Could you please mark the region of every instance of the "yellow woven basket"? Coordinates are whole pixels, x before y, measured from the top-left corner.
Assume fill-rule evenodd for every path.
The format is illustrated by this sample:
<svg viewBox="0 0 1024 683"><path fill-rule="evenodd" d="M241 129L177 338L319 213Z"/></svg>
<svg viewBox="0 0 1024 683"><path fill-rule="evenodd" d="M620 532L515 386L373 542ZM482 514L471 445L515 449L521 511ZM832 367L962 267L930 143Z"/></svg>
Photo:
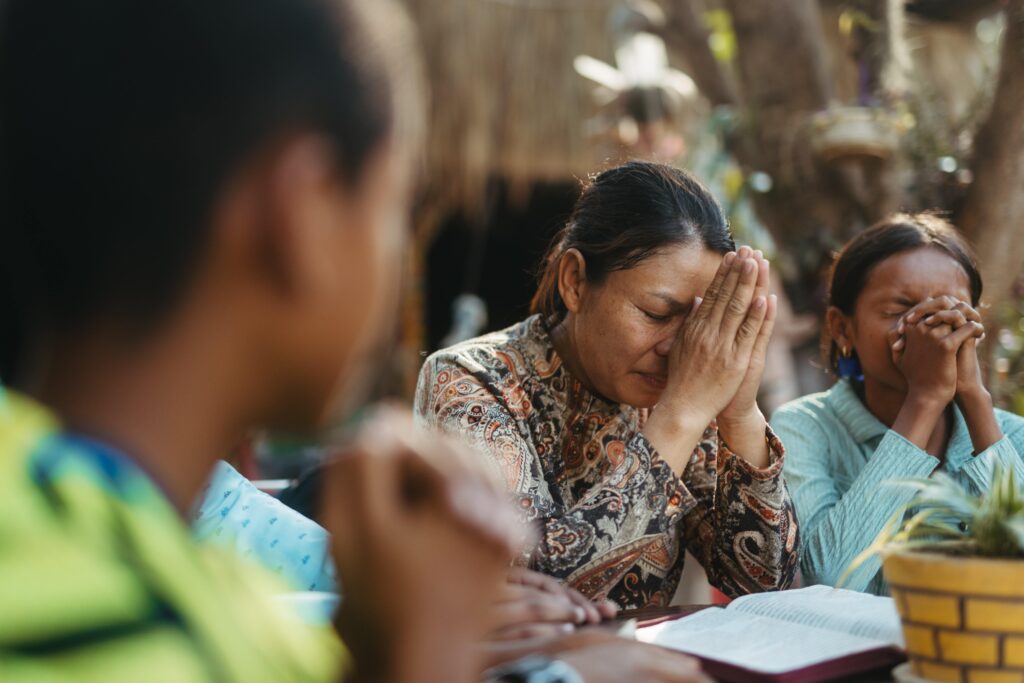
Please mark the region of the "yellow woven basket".
<svg viewBox="0 0 1024 683"><path fill-rule="evenodd" d="M884 559L883 570L900 614L912 670L917 676L944 683L1024 683L1024 561L959 557L923 552L897 552Z"/></svg>

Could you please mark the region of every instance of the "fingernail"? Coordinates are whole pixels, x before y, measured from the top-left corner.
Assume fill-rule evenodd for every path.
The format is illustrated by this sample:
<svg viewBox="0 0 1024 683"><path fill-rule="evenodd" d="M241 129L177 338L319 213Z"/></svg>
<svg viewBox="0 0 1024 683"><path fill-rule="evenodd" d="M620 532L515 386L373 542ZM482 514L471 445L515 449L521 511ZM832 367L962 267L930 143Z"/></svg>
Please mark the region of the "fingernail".
<svg viewBox="0 0 1024 683"><path fill-rule="evenodd" d="M745 260L743 267L743 272L746 274L750 274L755 270L756 266L755 262L750 260Z"/></svg>
<svg viewBox="0 0 1024 683"><path fill-rule="evenodd" d="M754 310L759 310L764 307L766 303L766 299L762 296L759 296L754 299L753 306Z"/></svg>
<svg viewBox="0 0 1024 683"><path fill-rule="evenodd" d="M582 623L586 621L586 612L580 607L576 607L574 611L576 623Z"/></svg>
<svg viewBox="0 0 1024 683"><path fill-rule="evenodd" d="M725 256L723 260L724 264L728 266L732 264L736 256L736 252L728 252Z"/></svg>

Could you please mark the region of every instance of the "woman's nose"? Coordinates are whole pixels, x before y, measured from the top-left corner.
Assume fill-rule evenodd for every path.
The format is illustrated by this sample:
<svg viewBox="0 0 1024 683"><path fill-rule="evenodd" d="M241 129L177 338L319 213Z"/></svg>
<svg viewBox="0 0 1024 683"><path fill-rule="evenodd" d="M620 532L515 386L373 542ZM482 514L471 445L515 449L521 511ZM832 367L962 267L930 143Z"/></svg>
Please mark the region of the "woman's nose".
<svg viewBox="0 0 1024 683"><path fill-rule="evenodd" d="M656 344L655 351L659 356L668 356L673 344L675 338L674 334L665 337Z"/></svg>

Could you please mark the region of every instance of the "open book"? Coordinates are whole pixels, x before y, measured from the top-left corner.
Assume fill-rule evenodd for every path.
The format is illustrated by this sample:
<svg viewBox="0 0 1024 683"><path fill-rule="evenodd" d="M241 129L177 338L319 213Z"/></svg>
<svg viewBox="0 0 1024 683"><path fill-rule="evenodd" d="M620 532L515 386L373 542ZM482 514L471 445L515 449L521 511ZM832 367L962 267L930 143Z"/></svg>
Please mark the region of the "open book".
<svg viewBox="0 0 1024 683"><path fill-rule="evenodd" d="M705 670L714 678L731 683L813 683L896 665L905 660L900 620L892 599L824 586L814 586L802 589L745 596L735 600L726 608L709 608L683 618L638 629L638 640L684 651L701 659Z"/></svg>

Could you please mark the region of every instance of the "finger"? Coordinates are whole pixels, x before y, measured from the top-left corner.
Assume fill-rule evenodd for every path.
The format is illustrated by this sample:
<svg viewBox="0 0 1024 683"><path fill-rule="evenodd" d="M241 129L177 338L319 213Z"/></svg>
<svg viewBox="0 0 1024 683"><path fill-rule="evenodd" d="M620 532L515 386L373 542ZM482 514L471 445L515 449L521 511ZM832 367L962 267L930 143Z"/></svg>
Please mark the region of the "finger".
<svg viewBox="0 0 1024 683"><path fill-rule="evenodd" d="M533 587L545 591L556 594L560 594L566 589L555 579L545 574L523 567L510 567L507 574L507 579L510 583Z"/></svg>
<svg viewBox="0 0 1024 683"><path fill-rule="evenodd" d="M917 304L904 314L903 318L907 324L914 324L923 318L939 311L952 309L958 302L958 301L948 296L941 296L927 299Z"/></svg>
<svg viewBox="0 0 1024 683"><path fill-rule="evenodd" d="M538 589L524 585L506 582L500 591L496 601L497 603L509 602L524 601L529 599L533 591Z"/></svg>
<svg viewBox="0 0 1024 683"><path fill-rule="evenodd" d="M377 411L359 437L364 449L395 461L399 472L401 497L407 506L432 508L447 515L466 529L476 533L496 550L505 554L513 554L529 535L510 504L506 504L504 489L497 476L482 465L479 455L457 440L435 433L423 433L416 430L406 412L384 407Z"/></svg>
<svg viewBox="0 0 1024 683"><path fill-rule="evenodd" d="M755 256L758 263L758 275L755 296L759 295L768 296L770 293L770 262L762 256L760 251L755 251Z"/></svg>
<svg viewBox="0 0 1024 683"><path fill-rule="evenodd" d="M543 593L533 593L524 599L500 602L493 606L493 616L495 627L501 627L532 624L574 624L583 623L586 618L583 610L569 600Z"/></svg>
<svg viewBox="0 0 1024 683"><path fill-rule="evenodd" d="M702 304L706 301L708 305L700 305L697 311L698 317L702 319L709 318L711 306L719 295L726 278L731 270L736 256L735 252L728 252L723 258L714 278L702 298Z"/></svg>
<svg viewBox="0 0 1024 683"><path fill-rule="evenodd" d="M735 339L738 330L747 316L754 297L754 293L758 272L758 263L751 259L747 259L734 269L736 276L735 286L729 296L721 298L716 305L709 322L713 327L717 325L721 338L727 340Z"/></svg>
<svg viewBox="0 0 1024 683"><path fill-rule="evenodd" d="M928 328L927 335L935 339L941 340L950 335L953 331L952 326L947 324L940 324L933 327Z"/></svg>
<svg viewBox="0 0 1024 683"><path fill-rule="evenodd" d="M958 329L968 322L967 317L959 310L954 309L952 310L945 310L937 312L926 317L921 320L921 324L928 326L934 326L940 324L948 324L954 329Z"/></svg>
<svg viewBox="0 0 1024 683"><path fill-rule="evenodd" d="M902 334L897 326L892 328L887 334L887 342L889 346L891 358L894 364L898 364L902 355L902 351L905 347L906 341L905 336Z"/></svg>
<svg viewBox="0 0 1024 683"><path fill-rule="evenodd" d="M758 296L750 305L746 316L735 335L735 347L737 352L749 357L747 354L751 354L754 346L759 337L767 315L768 303L764 297Z"/></svg>
<svg viewBox="0 0 1024 683"><path fill-rule="evenodd" d="M364 509L366 492L361 485L361 478L357 472L354 457L347 460L336 460L325 468L323 492L320 511L322 523L330 534L332 551L340 576L347 574L351 562L360 555L359 549L361 544L362 534L372 522L365 513Z"/></svg>
<svg viewBox="0 0 1024 683"><path fill-rule="evenodd" d="M716 292L713 299L709 296L705 296L705 301L701 306L708 309L708 320L712 328L717 330L720 326L727 307L731 304L737 285L741 278L744 269L748 267L749 259L742 258L738 252L731 265L729 270L719 288Z"/></svg>
<svg viewBox="0 0 1024 683"><path fill-rule="evenodd" d="M489 488L480 486L477 481L465 479L448 488L447 509L464 527L482 534L495 550L507 556L509 560L527 543L533 538L531 532L518 517L514 509L503 496L496 498Z"/></svg>
<svg viewBox="0 0 1024 683"><path fill-rule="evenodd" d="M429 510L442 514L489 545L497 552L511 556L516 550L523 535L523 527L512 509L497 492L492 478L480 466L467 466L467 462L458 455L459 445L436 435L434 444L394 430L381 434L381 430L374 429L374 452L378 461L395 463L394 484L397 500L410 512L421 512Z"/></svg>
<svg viewBox="0 0 1024 683"><path fill-rule="evenodd" d="M982 319L980 312L965 302L960 301L956 304L955 309L963 314L968 320L981 323Z"/></svg>
<svg viewBox="0 0 1024 683"><path fill-rule="evenodd" d="M619 612L619 608L618 605L610 600L604 600L596 603L598 609L604 619L612 619L616 617Z"/></svg>
<svg viewBox="0 0 1024 683"><path fill-rule="evenodd" d="M753 349L753 355L762 359L766 356L768 347L772 337L777 316L778 304L778 297L774 294L770 294L767 298L765 316L763 322Z"/></svg>
<svg viewBox="0 0 1024 683"><path fill-rule="evenodd" d="M506 580L509 584L518 585L530 585L531 581L530 578L537 572L518 566L513 566L508 569L506 576Z"/></svg>
<svg viewBox="0 0 1024 683"><path fill-rule="evenodd" d="M603 615L598 605L593 602L575 589L568 587L562 587L566 592L571 602L584 611L584 619L581 623L587 623L596 624L602 621Z"/></svg>
<svg viewBox="0 0 1024 683"><path fill-rule="evenodd" d="M582 610L582 616L578 623L600 623L602 616L598 606L578 591L562 584L552 577L538 572L526 569L521 569L517 574L510 571L509 577L518 579L521 583L511 583L509 588L519 589L515 592L507 593L514 599L523 599L525 591L536 591L543 595L565 600Z"/></svg>
<svg viewBox="0 0 1024 683"><path fill-rule="evenodd" d="M952 332L943 339L943 344L947 351L958 351L963 343L977 335L978 329L982 325L972 322L959 329Z"/></svg>

